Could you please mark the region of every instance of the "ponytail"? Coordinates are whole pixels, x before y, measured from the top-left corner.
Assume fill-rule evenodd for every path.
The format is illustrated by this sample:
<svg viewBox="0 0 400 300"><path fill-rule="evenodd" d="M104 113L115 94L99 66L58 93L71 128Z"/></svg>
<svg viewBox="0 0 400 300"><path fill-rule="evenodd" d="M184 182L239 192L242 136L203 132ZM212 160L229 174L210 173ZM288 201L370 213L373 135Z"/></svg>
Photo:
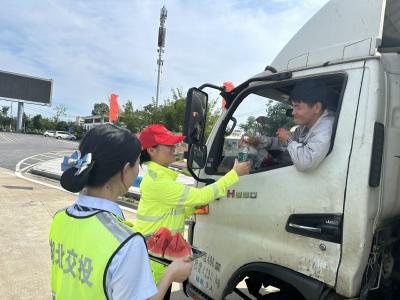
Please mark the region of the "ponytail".
<svg viewBox="0 0 400 300"><path fill-rule="evenodd" d="M94 165L94 161L92 161L92 162L88 167L87 169L86 169L78 175L75 175L77 171L77 168L73 167L68 169L62 173L61 179L60 182L62 187L67 190L75 193L80 191L84 189L85 186L87 186L90 174L92 170Z"/></svg>

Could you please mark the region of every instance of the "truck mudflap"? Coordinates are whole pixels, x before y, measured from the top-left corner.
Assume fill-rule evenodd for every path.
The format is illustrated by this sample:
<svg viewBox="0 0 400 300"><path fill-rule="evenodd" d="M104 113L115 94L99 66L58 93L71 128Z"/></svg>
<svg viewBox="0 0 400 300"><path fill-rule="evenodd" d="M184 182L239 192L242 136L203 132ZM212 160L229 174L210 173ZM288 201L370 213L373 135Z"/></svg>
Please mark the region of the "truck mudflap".
<svg viewBox="0 0 400 300"><path fill-rule="evenodd" d="M189 282L188 282L186 286L186 294L190 297L195 300L214 300L203 292L201 291Z"/></svg>

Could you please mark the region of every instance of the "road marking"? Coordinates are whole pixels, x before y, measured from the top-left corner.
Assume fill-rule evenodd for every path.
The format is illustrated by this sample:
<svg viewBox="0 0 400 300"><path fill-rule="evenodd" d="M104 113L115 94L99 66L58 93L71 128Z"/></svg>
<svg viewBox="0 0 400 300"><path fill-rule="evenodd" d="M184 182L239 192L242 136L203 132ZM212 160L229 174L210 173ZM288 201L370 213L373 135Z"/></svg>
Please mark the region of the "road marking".
<svg viewBox="0 0 400 300"><path fill-rule="evenodd" d="M15 143L15 140L12 139L3 134L0 134L0 143L3 143L4 140L4 143Z"/></svg>
<svg viewBox="0 0 400 300"><path fill-rule="evenodd" d="M72 150L61 150L59 151L51 151L44 153L47 154L52 154L57 155L55 154L65 153L63 152L68 153L72 152L70 151Z"/></svg>
<svg viewBox="0 0 400 300"><path fill-rule="evenodd" d="M51 156L49 157L53 156L55 158L61 157L72 153L72 151L63 151L65 152L54 153L50 153L42 154L40 155L47 156Z"/></svg>
<svg viewBox="0 0 400 300"><path fill-rule="evenodd" d="M15 140L3 134L2 137L7 140L11 142L15 142Z"/></svg>
<svg viewBox="0 0 400 300"><path fill-rule="evenodd" d="M21 166L23 164L28 164L32 167L44 161L48 161L46 160L41 160L36 157L39 156L45 156L50 153L54 153L55 151L50 151L52 152L48 152L40 154L33 155L24 159L17 163L15 171L17 172L21 172L22 171ZM39 162L31 164L27 163L26 161L30 159L37 160L39 160ZM63 156L60 152L60 154L62 156L55 157L49 157L52 158L59 158ZM28 169L28 167L24 167L24 171ZM59 151L62 152L64 151ZM56 154L52 154L54 155Z"/></svg>
<svg viewBox="0 0 400 300"><path fill-rule="evenodd" d="M38 163L31 164L26 167L23 168L18 171L22 173L23 172L27 172L25 171L35 166L36 165L40 164L42 162L36 162Z"/></svg>
<svg viewBox="0 0 400 300"><path fill-rule="evenodd" d="M47 161L36 157L32 157L28 159L33 160L37 160L41 162L45 161Z"/></svg>
<svg viewBox="0 0 400 300"><path fill-rule="evenodd" d="M60 155L52 154L41 154L37 155L40 156L46 159L44 160L47 161L51 159L61 158L66 155L64 154L58 154Z"/></svg>
<svg viewBox="0 0 400 300"><path fill-rule="evenodd" d="M29 163L23 162L22 161L21 165L31 165Z"/></svg>
<svg viewBox="0 0 400 300"><path fill-rule="evenodd" d="M48 158L56 158L60 157L60 155L52 154L38 154L41 156Z"/></svg>

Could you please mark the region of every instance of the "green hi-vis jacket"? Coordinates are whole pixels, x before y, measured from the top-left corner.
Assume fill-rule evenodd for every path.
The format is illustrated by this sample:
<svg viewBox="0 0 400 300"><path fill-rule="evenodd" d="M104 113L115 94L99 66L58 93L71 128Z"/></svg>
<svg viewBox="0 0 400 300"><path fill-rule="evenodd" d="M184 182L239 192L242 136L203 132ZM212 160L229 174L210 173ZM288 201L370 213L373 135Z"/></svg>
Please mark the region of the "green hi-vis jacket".
<svg viewBox="0 0 400 300"><path fill-rule="evenodd" d="M109 263L114 255L120 248L121 246L136 234L132 229L112 214L105 211L98 211L91 215L83 217L71 216L64 210L58 212L54 217L51 225L49 237L51 253L51 284L53 299L107 299L106 290L106 276Z"/></svg>
<svg viewBox="0 0 400 300"><path fill-rule="evenodd" d="M182 233L184 232L185 219L194 213L195 207L207 204L217 198L225 195L227 189L238 182L239 178L236 171L232 170L213 184L200 188L196 188L185 185L175 181L179 173L153 162L148 162L147 167L147 171L144 175L140 186L141 196L136 217L135 230L146 236L150 235L157 231L160 227L168 227L173 233L178 231ZM164 272L165 267L160 264L151 261L152 270L155 281L158 283Z"/></svg>

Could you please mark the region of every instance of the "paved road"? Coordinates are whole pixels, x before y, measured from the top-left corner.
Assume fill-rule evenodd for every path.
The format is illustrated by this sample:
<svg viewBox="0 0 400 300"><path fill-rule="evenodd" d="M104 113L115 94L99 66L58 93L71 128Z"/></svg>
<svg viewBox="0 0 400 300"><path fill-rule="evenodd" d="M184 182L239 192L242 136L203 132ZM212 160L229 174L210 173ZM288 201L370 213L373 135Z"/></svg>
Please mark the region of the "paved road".
<svg viewBox="0 0 400 300"><path fill-rule="evenodd" d="M26 158L37 154L48 153L53 151L57 152L64 151L68 152L78 148L78 141L58 140L54 138L46 137L39 135L22 134L16 133L0 132L0 167L15 171L15 168L18 162Z"/></svg>

